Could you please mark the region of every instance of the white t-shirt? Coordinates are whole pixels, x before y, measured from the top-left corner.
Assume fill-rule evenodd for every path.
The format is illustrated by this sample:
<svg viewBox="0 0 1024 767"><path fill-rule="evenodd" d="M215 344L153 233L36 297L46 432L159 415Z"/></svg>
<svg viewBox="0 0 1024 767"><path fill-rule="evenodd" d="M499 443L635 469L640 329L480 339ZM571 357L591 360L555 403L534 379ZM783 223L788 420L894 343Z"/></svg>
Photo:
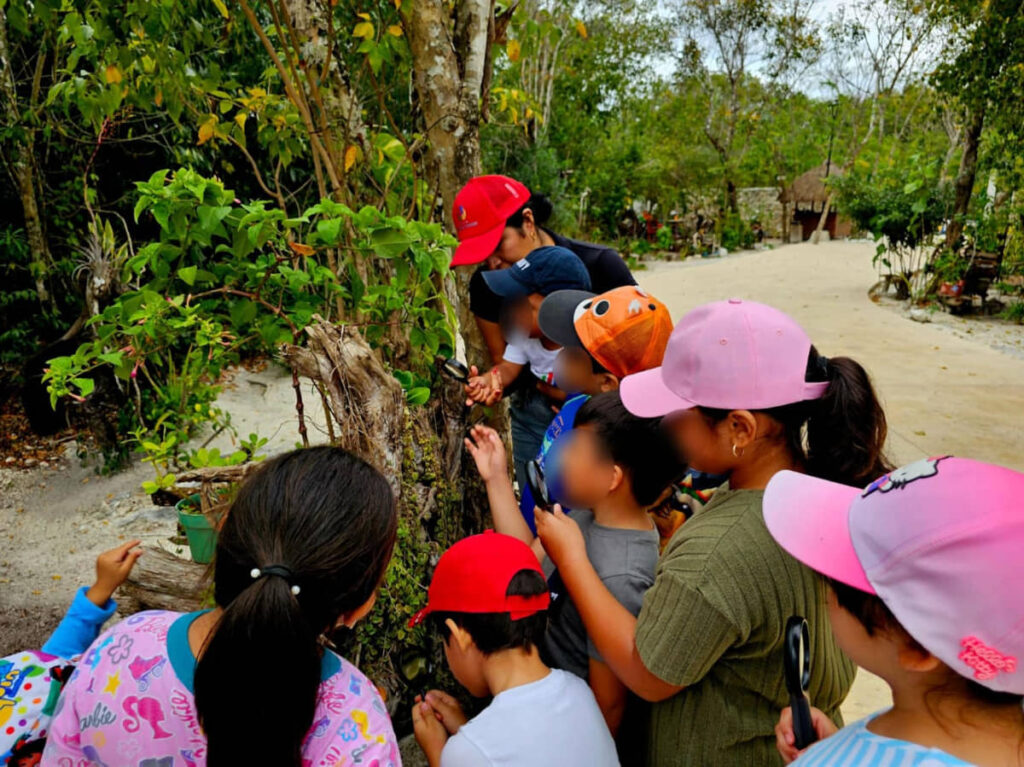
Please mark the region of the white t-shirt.
<svg viewBox="0 0 1024 767"><path fill-rule="evenodd" d="M554 379L554 362L562 348L546 349L539 339L531 338L515 339L507 343L503 359L512 363L521 365L529 363L532 372L539 379L553 385Z"/></svg>
<svg viewBox="0 0 1024 767"><path fill-rule="evenodd" d="M448 741L441 754L441 767L618 767L619 763L614 743L589 686L576 676L562 670L551 670L548 676L538 681L509 689L498 694L487 708L460 728Z"/></svg>

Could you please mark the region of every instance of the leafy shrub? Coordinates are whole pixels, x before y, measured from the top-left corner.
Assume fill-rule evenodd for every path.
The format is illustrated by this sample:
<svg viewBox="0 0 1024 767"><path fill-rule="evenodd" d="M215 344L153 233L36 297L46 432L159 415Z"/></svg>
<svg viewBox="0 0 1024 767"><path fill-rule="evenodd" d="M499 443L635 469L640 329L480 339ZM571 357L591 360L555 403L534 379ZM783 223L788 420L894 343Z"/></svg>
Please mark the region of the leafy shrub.
<svg viewBox="0 0 1024 767"><path fill-rule="evenodd" d="M214 406L220 373L246 353L272 350L282 343L295 341L315 314L356 323L395 369L411 404L422 404L430 395L432 358L453 348L451 310L439 288L447 269L452 238L436 225L387 216L370 206L357 211L327 199L292 219L262 200L244 204L219 181L185 169L169 174L162 170L138 185L137 217L153 217L161 234L124 263L123 283L134 285L91 321L94 339L81 345L73 355L54 358L45 375L54 402L62 396L82 400L94 391L93 372L102 367L110 368L130 394L130 432L158 475L148 490L171 487L174 466L231 463L247 456L183 452L183 445L202 424L230 430L229 416Z"/></svg>

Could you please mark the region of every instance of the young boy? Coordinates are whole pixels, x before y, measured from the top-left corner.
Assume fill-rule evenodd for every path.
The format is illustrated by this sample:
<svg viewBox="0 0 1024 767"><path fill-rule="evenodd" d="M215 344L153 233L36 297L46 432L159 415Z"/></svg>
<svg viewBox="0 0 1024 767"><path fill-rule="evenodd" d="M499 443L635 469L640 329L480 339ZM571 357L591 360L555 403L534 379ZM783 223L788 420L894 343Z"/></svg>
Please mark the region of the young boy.
<svg viewBox="0 0 1024 767"><path fill-rule="evenodd" d="M112 597L115 590L129 575L142 550L137 548L140 540L132 540L99 555L96 563L97 579L91 587L81 587L61 622L40 651L26 650L0 659L0 765L19 767L37 764L45 744L46 734L63 685L70 675L75 661L96 639L104 623L113 615L117 606Z"/></svg>
<svg viewBox="0 0 1024 767"><path fill-rule="evenodd" d="M568 393L567 399L550 423L543 437L536 459L546 475L549 495L553 503L562 496L558 458L559 439L573 428L576 413L592 395L617 390L620 378L660 365L673 326L669 311L662 303L636 286L623 286L598 295L586 291L564 290L553 293L545 298L538 313L538 324L544 336L563 347L555 360L555 380L560 389ZM520 483L520 510L532 531L534 502L530 488Z"/></svg>
<svg viewBox="0 0 1024 767"><path fill-rule="evenodd" d="M469 722L453 697L434 689L413 706L414 733L431 767L547 767L608 767L618 764L614 744L591 693L584 683L567 672L547 668L537 651L544 637L550 596L536 557L524 543L511 537L491 532L466 538L451 547L439 560L429 589L427 605L409 621L414 626L428 617L443 634L446 657L454 677L475 697L494 696L489 706Z"/></svg>
<svg viewBox="0 0 1024 767"><path fill-rule="evenodd" d="M575 509L570 514L582 531L590 560L608 589L634 615L639 612L644 592L652 584L659 553L659 537L648 512L686 470L669 438L660 427L660 419L643 419L627 413L616 391L594 395L577 413L573 430L561 456L565 501ZM626 688L609 669L588 638L578 611L561 585L558 574L520 514L506 468L504 448L495 430L476 426L466 443L485 483L496 529L530 544L544 568L554 599L542 654L553 665L588 680L611 731L616 734L625 709Z"/></svg>
<svg viewBox="0 0 1024 767"><path fill-rule="evenodd" d="M502 301L503 327L508 341L503 360L488 373L479 376L475 366L466 388L468 403L493 404L503 397L506 390L529 365L531 385L516 391L510 409L515 470L520 487L525 486L525 465L539 450L544 433L552 417L552 406L564 400L564 391L554 386L554 364L560 345L542 335L537 320L540 305L546 296L556 291L568 289L590 289L590 277L582 262L572 251L556 246L538 248L508 268L483 273L488 286Z"/></svg>

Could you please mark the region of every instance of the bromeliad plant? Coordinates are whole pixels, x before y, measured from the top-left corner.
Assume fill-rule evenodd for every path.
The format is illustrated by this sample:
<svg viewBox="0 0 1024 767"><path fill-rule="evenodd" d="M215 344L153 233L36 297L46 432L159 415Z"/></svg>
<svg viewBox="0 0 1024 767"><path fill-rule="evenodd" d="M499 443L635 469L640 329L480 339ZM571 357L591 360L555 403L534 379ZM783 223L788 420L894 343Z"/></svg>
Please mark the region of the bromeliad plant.
<svg viewBox="0 0 1024 767"><path fill-rule="evenodd" d="M411 404L423 404L430 396L433 357L453 349L453 313L442 292L452 240L439 226L387 215L367 206L357 211L327 198L294 219L265 201L242 202L221 182L184 169L171 173L162 170L138 185L137 219L151 219L159 228L159 237L126 261L121 282L131 287L91 321L92 340L81 345L73 355L53 359L45 375L53 401L65 396L80 400L92 393L99 370L106 368L129 397L132 440L156 470L156 478L145 486L151 492L174 485L173 468L234 462L240 455L214 456L208 451L186 449L185 445L201 426L231 430L229 415L214 406L222 371L245 355L275 350L280 344L297 340L314 315L357 326L394 371Z"/></svg>

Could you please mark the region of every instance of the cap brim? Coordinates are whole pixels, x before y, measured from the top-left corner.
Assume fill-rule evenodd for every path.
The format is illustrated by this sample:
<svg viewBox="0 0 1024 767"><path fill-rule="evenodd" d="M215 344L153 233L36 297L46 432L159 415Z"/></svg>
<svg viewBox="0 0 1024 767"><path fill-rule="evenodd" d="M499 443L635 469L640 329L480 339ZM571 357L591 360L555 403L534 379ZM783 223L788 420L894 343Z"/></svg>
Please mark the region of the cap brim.
<svg viewBox="0 0 1024 767"><path fill-rule="evenodd" d="M587 291L573 290L563 290L554 292L547 296L541 304L538 314L538 324L542 333L550 340L564 347L585 348L576 331L574 321L576 308L585 300L594 298L596 294Z"/></svg>
<svg viewBox="0 0 1024 767"><path fill-rule="evenodd" d="M865 592L874 594L875 590L868 579L853 546L849 524L850 507L862 491L858 488L819 479L791 471L780 471L769 481L764 494L763 513L767 527L779 545L795 558L819 573Z"/></svg>
<svg viewBox="0 0 1024 767"><path fill-rule="evenodd" d="M663 381L661 366L624 377L620 383L620 396L627 410L634 415L641 417L660 417L670 413L694 408L698 404L681 397L670 390Z"/></svg>
<svg viewBox="0 0 1024 767"><path fill-rule="evenodd" d="M415 613L410 619L407 627L412 628L422 623L425 619L432 611L431 607L426 606Z"/></svg>
<svg viewBox="0 0 1024 767"><path fill-rule="evenodd" d="M501 298L517 298L529 295L530 291L528 287L516 279L513 271L514 267L496 270L490 270L483 272L483 278L489 289Z"/></svg>
<svg viewBox="0 0 1024 767"><path fill-rule="evenodd" d="M498 227L473 237L461 241L453 254L450 267L477 264L486 260L496 249L501 239L504 227Z"/></svg>

